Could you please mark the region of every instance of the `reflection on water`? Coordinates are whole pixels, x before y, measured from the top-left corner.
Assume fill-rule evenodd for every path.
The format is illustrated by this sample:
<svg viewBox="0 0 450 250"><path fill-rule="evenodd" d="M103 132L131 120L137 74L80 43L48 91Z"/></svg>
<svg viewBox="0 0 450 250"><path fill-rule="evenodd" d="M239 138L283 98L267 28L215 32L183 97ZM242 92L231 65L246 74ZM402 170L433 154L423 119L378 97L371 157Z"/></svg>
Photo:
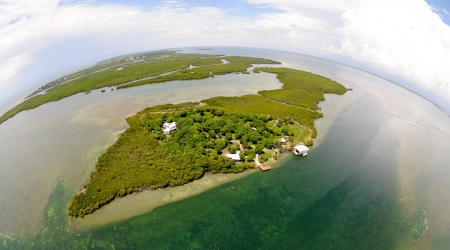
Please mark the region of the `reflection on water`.
<svg viewBox="0 0 450 250"><path fill-rule="evenodd" d="M216 187L187 199L180 200L172 193L164 197L172 197L172 203L159 207L148 213L152 208L129 209L130 203L143 204L156 197L144 192L110 204L90 222L72 221L71 232L54 229L30 238L39 244L74 246L81 244L99 248L184 249L253 249L257 248L274 249L444 249L450 245L450 171L448 167L450 143L450 119L433 105L412 93L374 76L341 65L293 54L265 50L218 48L213 53L265 57L280 61L289 67L303 69L331 78L355 90L342 96L326 95L326 101L320 104L325 117L316 122L319 134L315 145L307 157L296 157L289 153L283 154L276 168L264 173L258 171L243 178ZM82 148L77 154L68 152L63 156L85 164L77 164L61 169L54 166L42 174L30 167L15 169L5 168L17 181L23 176L27 187L43 193L36 199L24 189L8 191L10 196L1 194L15 204L1 207L2 211L25 204L40 204L34 217L36 221L41 218L49 198L53 184L62 179L67 181L66 194L72 194L85 182L97 155L117 138L117 132L126 128L121 114L131 114L144 107L156 103L177 102L223 94L223 84L219 84L208 92L199 93L207 87L201 84L190 90L166 84L156 86L145 94L136 92L125 100L118 100L112 95L104 97L98 92L99 101L86 103L71 110L52 104L42 108L38 119L27 114L10 120L0 131L5 136L11 135L12 146L0 145L0 153L11 148L34 153L29 158L25 153L22 162L35 162L41 168L43 159L61 164L57 156L62 154L48 152L48 145L60 145L64 151L71 148L61 139L54 139L46 130L51 129L52 135L66 138L73 132L70 143ZM14 225L2 216L1 222L3 232L13 232ZM28 119L33 121L33 126L24 126L19 132L12 129ZM136 217L116 215L128 211L145 214ZM114 220L129 219L90 229L92 225L103 225L109 219ZM57 117L48 115L49 110L61 110ZM51 125L63 120L64 129ZM44 179L39 180L29 176L31 172ZM76 133L78 127L84 127L87 131ZM265 88L254 84L252 90ZM34 139L20 143L27 136ZM40 158L39 153L45 153L45 157ZM127 106L137 107L128 111ZM47 206L46 214L53 206Z"/></svg>

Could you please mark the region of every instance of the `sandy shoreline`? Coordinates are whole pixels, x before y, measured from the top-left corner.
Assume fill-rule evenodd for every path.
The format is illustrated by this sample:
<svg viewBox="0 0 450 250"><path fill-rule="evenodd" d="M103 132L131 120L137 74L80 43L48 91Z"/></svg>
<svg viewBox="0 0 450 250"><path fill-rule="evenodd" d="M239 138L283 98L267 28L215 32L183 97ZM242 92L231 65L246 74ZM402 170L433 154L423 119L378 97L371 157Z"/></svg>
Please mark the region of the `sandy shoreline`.
<svg viewBox="0 0 450 250"><path fill-rule="evenodd" d="M147 190L139 193L135 193L116 199L95 212L81 219L70 219L70 226L71 230L85 230L103 226L107 224L124 220L153 211L155 208L184 199L200 194L208 190L230 182L250 175L260 170L256 168L250 169L238 174L228 174L216 173L218 174L207 173L200 179L181 186L169 187L163 189L151 190Z"/></svg>

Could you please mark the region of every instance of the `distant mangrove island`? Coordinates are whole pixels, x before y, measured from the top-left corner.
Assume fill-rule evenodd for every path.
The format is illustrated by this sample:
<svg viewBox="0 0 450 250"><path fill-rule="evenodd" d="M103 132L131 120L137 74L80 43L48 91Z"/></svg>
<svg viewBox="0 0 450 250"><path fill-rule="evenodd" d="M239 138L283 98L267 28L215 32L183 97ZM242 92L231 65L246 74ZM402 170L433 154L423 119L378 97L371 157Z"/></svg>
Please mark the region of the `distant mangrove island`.
<svg viewBox="0 0 450 250"><path fill-rule="evenodd" d="M162 82L174 80L180 80L201 79L229 73L246 73L248 68L253 64L279 64L279 62L267 59L243 57L212 55L188 54L182 54L171 51L162 51L158 52L146 53L138 60L129 62L124 58L118 61L114 60L109 60L96 66L73 73L64 77L65 81L57 85L51 84L47 84L42 87L47 91L43 94L32 96L8 111L0 117L0 124L11 118L20 112L32 109L49 102L57 101L72 95L106 87L118 86L117 89L137 86L145 84ZM125 68L122 67L126 64Z"/></svg>

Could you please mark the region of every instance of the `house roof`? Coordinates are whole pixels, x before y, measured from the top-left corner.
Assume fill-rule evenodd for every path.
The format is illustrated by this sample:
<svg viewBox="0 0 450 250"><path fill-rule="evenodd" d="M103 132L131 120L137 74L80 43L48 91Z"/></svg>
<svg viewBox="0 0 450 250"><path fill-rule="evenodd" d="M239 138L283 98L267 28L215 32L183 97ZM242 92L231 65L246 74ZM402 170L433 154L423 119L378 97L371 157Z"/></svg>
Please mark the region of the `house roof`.
<svg viewBox="0 0 450 250"><path fill-rule="evenodd" d="M299 146L296 146L293 148L299 151L307 151L310 149L306 146L302 145L297 145Z"/></svg>
<svg viewBox="0 0 450 250"><path fill-rule="evenodd" d="M238 161L242 159L240 158L239 154L227 154L226 157L231 159L234 160Z"/></svg>
<svg viewBox="0 0 450 250"><path fill-rule="evenodd" d="M165 123L163 124L163 128L167 128L174 129L176 128L176 122L171 122L173 123Z"/></svg>

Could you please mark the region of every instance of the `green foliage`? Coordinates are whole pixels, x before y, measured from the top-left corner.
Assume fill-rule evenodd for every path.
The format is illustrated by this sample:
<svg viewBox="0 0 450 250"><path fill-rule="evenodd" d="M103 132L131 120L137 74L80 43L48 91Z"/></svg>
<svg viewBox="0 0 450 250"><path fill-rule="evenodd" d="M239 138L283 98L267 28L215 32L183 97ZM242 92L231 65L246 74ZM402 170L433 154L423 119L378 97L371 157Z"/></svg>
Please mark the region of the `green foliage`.
<svg viewBox="0 0 450 250"><path fill-rule="evenodd" d="M258 154L262 154L264 153L263 149L264 151L264 145L260 144L256 144L255 147L255 152Z"/></svg>
<svg viewBox="0 0 450 250"><path fill-rule="evenodd" d="M318 110L317 104L321 101L324 101L324 93L344 94L347 90L344 86L330 79L311 73L299 70L284 68L258 68L257 70L269 73L273 73L277 74L277 78L283 83L282 89L269 91L265 90L258 93L268 98L282 102L307 108L313 110Z"/></svg>
<svg viewBox="0 0 450 250"><path fill-rule="evenodd" d="M270 153L265 153L261 155L260 158L261 162L265 162L272 158L272 154Z"/></svg>
<svg viewBox="0 0 450 250"><path fill-rule="evenodd" d="M84 69L71 74L67 76L67 80L68 80L83 76L87 74L91 74L97 71L104 70L108 69L107 68L116 66L118 67L115 67L116 70L119 66L118 65L124 64L124 62L116 62L118 63L113 63L105 65L99 65Z"/></svg>
<svg viewBox="0 0 450 250"><path fill-rule="evenodd" d="M214 173L236 173L255 166L251 163L235 163L220 155L222 150L228 148L229 152L236 153L239 145L231 143L232 134L228 131L221 131L219 124L238 124L236 131L247 131L239 136L246 137L250 134L256 138L263 138L261 132L269 133L266 128L260 132L251 130L250 124L260 124L261 129L267 127L267 117L243 113L217 107L197 107L198 103L184 103L176 105L169 104L148 108L126 119L131 128L126 130L114 144L108 148L106 152L100 156L90 181L81 192L74 196L68 208L70 217L82 217L93 212L111 201L116 197L121 197L133 192L138 192L144 189L153 189L181 185L202 177L205 171L210 171ZM161 133L163 123L175 121L177 125L177 130L172 131L170 137ZM255 151L247 150L247 158L251 161L255 156ZM255 145L261 152L264 148L264 144ZM241 158L245 157L241 151Z"/></svg>
<svg viewBox="0 0 450 250"><path fill-rule="evenodd" d="M246 153L246 160L249 161L253 161L256 156L256 153L254 149L251 149L244 152L245 155Z"/></svg>
<svg viewBox="0 0 450 250"><path fill-rule="evenodd" d="M126 57L123 57L120 61L103 64L98 65L81 70L66 76L68 80L78 77L93 73L97 71L106 69L112 67L115 69L119 68L119 66L136 63L137 62L130 61L126 61ZM146 56L145 60L147 61L154 60L158 58L163 55L169 56L167 55L169 55L173 56L177 54L175 52L165 51L151 51L153 52L141 53L140 52L140 56ZM112 58L110 59L114 59L116 58Z"/></svg>
<svg viewBox="0 0 450 250"><path fill-rule="evenodd" d="M283 118L284 117L290 117L302 125L314 130L314 119L322 117L322 114L317 112L294 106L286 105L282 103L270 100L262 96L254 95L247 95L240 97L216 97L201 101L207 103L208 105L222 107L246 113L253 114ZM244 129L238 126L237 127L237 134L238 136L251 131L240 131ZM273 133L277 131L271 126L270 131L268 131ZM280 131L279 135L281 135L281 128ZM239 140L242 137L238 137Z"/></svg>
<svg viewBox="0 0 450 250"><path fill-rule="evenodd" d="M175 72L169 74L146 80L122 85L116 88L118 89L125 88L147 84L153 83L157 83L175 80L187 80L202 79L214 76L215 75L221 75L234 72L239 73L239 72L244 73L253 64L280 64L277 62L272 60L260 58L241 57L230 56L222 58L230 62L226 64L207 65L197 68L187 69Z"/></svg>
<svg viewBox="0 0 450 250"><path fill-rule="evenodd" d="M117 87L117 89L141 85L145 84L177 80L201 79L218 74L224 74L234 72L242 72L252 65L258 63L271 64L279 63L268 59L243 57L225 57L223 58L231 63L224 64L216 64L221 62L221 58L211 55L182 54L178 54L171 52L166 52L169 56L164 58L147 60L128 65L123 70L117 71L116 68L107 69L57 86L48 90L48 93L41 95L37 95L26 100L8 111L0 117L0 124L22 111L29 110L46 103L59 100L72 95L104 87L115 86L139 79L152 76L156 76L174 71L176 72L166 75L123 85ZM192 69L188 69L192 65L197 65L202 67ZM87 69L82 73L92 73L92 71Z"/></svg>
<svg viewBox="0 0 450 250"><path fill-rule="evenodd" d="M285 68L258 68L255 70L271 73L276 73L278 78L283 84L282 89L276 90L266 90L258 92L262 96L254 95L248 95L240 97L217 97L202 101L210 105L222 107L240 111L251 114L266 115L268 120L274 118L278 119L278 123L273 122L271 127L266 125L267 130L276 136L289 135L294 138L294 141L303 142L309 137L314 138L318 135L313 121L324 116L318 111L317 104L324 99L324 93L344 94L347 90L340 84L327 78L304 71ZM294 136L294 130L298 130L298 126L294 126L296 122L308 128L310 132L306 134L302 133L298 133ZM250 135L247 139L255 143L261 139ZM265 128L260 124L251 123L258 131ZM239 140L241 137L242 131L238 131L237 135ZM266 140L264 144L270 144ZM308 145L312 145L312 141L310 141Z"/></svg>
<svg viewBox="0 0 450 250"><path fill-rule="evenodd" d="M228 147L228 151L232 154L235 154L237 151L237 149L235 145L231 145L233 146Z"/></svg>
<svg viewBox="0 0 450 250"><path fill-rule="evenodd" d="M307 140L304 144L304 145L309 147L313 146L314 143L313 140L309 139L311 140Z"/></svg>

